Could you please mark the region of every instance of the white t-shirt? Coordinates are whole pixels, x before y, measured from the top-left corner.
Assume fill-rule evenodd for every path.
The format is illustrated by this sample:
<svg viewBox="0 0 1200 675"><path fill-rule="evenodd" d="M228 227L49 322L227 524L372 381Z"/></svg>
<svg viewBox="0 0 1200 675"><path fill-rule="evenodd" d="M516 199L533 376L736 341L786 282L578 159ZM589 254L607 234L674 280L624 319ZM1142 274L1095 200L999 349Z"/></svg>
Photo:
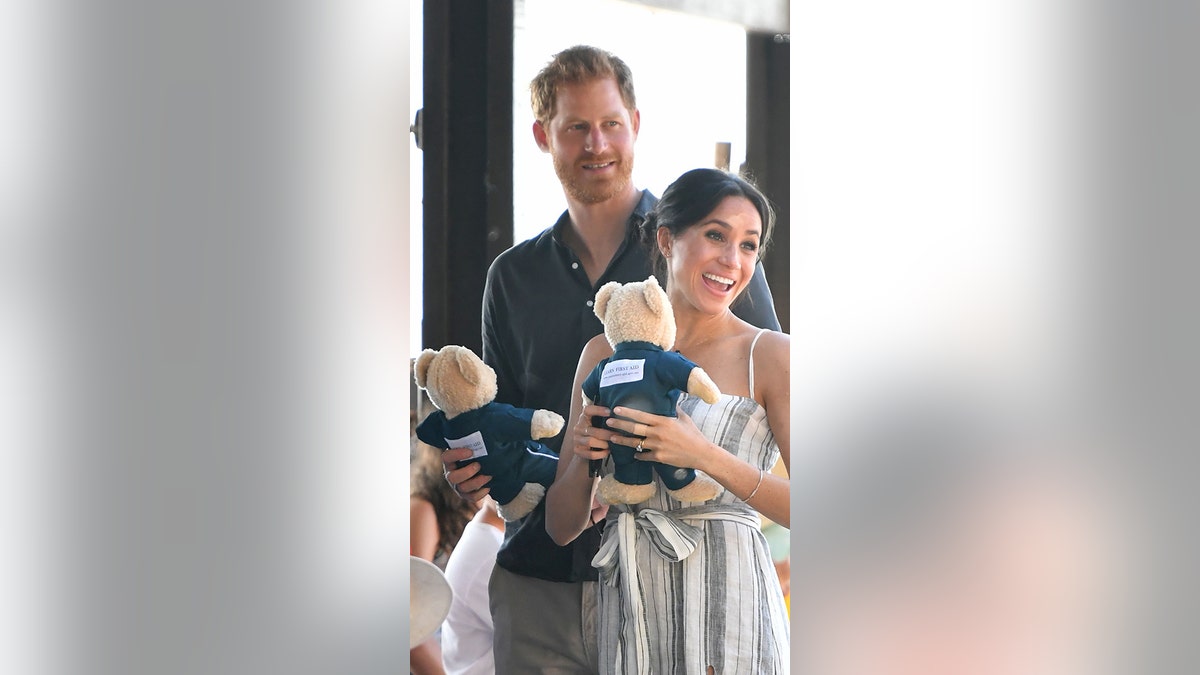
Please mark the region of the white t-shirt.
<svg viewBox="0 0 1200 675"><path fill-rule="evenodd" d="M441 644L443 663L447 675L492 675L495 671L493 652L493 625L489 605L488 584L503 537L502 531L486 523L471 521L467 525L447 564L446 576L454 594L448 616L442 625Z"/></svg>

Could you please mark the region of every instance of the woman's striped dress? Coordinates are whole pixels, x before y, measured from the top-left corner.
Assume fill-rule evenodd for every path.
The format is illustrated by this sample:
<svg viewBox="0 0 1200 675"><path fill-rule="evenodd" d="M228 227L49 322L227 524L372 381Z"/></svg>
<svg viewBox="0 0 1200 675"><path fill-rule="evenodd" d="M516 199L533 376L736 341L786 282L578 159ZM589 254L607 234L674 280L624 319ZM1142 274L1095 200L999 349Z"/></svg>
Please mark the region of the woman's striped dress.
<svg viewBox="0 0 1200 675"><path fill-rule="evenodd" d="M705 503L682 503L670 497L661 483L655 497L640 505L616 507L609 514L604 539L617 538L621 517L627 518L626 541L634 541L636 591L625 572L602 571L599 596L600 670L607 675L636 673L704 675L711 664L715 673L730 675L789 673L789 630L784 601L766 541L757 525L758 515L728 491ZM766 411L752 399L724 394L714 406L685 394L680 405L708 438L750 464L769 471L779 457L779 450L767 421ZM666 520L647 509L675 515L685 523L678 529L656 526ZM660 548L670 549L672 544L682 547L684 558L674 563L659 553ZM717 511L717 519L678 517ZM738 519L721 519L721 512L733 513ZM634 513L638 513L636 537L633 533ZM618 508L631 515L618 517Z"/></svg>

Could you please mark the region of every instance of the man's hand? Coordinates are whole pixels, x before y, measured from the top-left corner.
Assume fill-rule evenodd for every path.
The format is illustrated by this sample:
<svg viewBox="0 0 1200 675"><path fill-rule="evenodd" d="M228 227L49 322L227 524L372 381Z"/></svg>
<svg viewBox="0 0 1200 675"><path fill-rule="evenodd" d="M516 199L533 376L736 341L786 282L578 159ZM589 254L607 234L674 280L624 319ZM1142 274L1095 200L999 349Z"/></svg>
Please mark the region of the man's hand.
<svg viewBox="0 0 1200 675"><path fill-rule="evenodd" d="M443 452L441 456L444 467L444 474L447 481L460 496L473 503L477 503L490 493L490 488L486 487L493 477L479 473L483 469L477 461L460 468L456 468L457 462L473 458L473 451L469 448L453 448Z"/></svg>

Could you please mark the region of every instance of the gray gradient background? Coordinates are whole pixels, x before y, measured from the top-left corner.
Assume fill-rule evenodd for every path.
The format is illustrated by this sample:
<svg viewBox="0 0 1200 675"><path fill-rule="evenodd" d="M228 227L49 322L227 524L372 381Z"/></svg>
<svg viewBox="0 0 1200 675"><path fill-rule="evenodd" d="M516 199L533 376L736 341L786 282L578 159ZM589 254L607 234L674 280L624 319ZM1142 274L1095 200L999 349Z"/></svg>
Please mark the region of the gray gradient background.
<svg viewBox="0 0 1200 675"><path fill-rule="evenodd" d="M336 11L336 3L155 3L118 0L110 3L44 2L27 48L2 72L31 74L33 85L7 98L6 142L34 147L6 173L1 271L5 326L5 456L10 458L5 499L24 500L4 516L7 602L2 611L4 673L395 673L406 667L407 388L404 274L385 279L377 246L393 227L403 243L407 194L407 14L380 2ZM1087 329L1088 388L1124 435L1129 482L1150 496L1155 554L1132 674L1195 672L1196 558L1192 519L1197 439L1197 225L1200 221L1200 20L1195 3L1148 0L1077 7L1081 51L1062 55L1085 63L1085 152L1080 154L1089 300L1079 319ZM806 19L806 3L794 4L793 23ZM926 30L954 30L916 18Z"/></svg>

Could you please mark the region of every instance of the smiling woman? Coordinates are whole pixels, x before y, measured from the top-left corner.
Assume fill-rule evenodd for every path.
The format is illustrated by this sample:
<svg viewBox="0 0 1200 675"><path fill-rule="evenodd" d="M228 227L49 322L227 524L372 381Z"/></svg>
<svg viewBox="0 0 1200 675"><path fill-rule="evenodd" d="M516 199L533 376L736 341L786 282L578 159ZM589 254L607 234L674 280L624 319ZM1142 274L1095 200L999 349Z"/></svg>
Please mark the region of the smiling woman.
<svg viewBox="0 0 1200 675"><path fill-rule="evenodd" d="M677 416L655 414L618 404L612 409L583 404L584 378L615 351L602 334L589 341L579 359L570 418L577 421L562 445L556 481L547 492L546 529L559 546L575 540L588 525L598 479L589 475L588 461L608 458L610 443L637 449L636 459L702 472L723 488L707 501L658 489L642 503L610 505L599 551L591 563L599 570L598 603L600 665L604 675L665 672L786 673L789 669L787 614L768 546L760 528L760 514L786 527L791 523L789 479L768 473L778 460L790 468L790 341L787 335L753 327L730 312L731 303L747 287L774 223L771 208L761 193L744 179L716 169L695 169L673 182L644 223L642 236L667 291L677 330L673 347L709 374L721 393L713 403L685 394L679 398Z"/></svg>
<svg viewBox="0 0 1200 675"><path fill-rule="evenodd" d="M663 284L667 282L668 258L674 242L684 238L683 246L687 246L688 232L695 227L712 244L714 253L723 247L726 241L736 241L739 257L749 259L749 269L740 259L738 279L730 278L729 261L706 271L706 275L729 291L736 285L740 291L748 281L757 261L767 249L774 226L774 215L769 203L762 193L744 179L731 173L708 169L694 169L683 174L670 187L643 226L643 238L647 243L656 275Z"/></svg>

